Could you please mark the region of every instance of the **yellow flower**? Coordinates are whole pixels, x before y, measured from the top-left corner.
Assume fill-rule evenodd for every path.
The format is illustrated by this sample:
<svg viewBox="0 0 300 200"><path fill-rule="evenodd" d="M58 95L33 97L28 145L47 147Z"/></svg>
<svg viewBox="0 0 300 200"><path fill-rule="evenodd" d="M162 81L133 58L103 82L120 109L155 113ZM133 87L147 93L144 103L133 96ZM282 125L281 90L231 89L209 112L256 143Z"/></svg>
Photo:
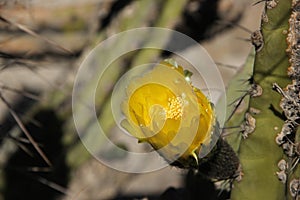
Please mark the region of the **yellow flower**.
<svg viewBox="0 0 300 200"><path fill-rule="evenodd" d="M122 105L122 110L126 118L122 121L122 125L127 131L141 142L147 142L163 157L171 164L186 168L198 165L198 156L201 146L209 144L211 137L212 128L215 122L214 111L212 105L203 93L191 84L190 79L191 72L182 70L184 69L171 60L167 60L160 63L147 73L141 77L131 80L126 90L127 96Z"/></svg>

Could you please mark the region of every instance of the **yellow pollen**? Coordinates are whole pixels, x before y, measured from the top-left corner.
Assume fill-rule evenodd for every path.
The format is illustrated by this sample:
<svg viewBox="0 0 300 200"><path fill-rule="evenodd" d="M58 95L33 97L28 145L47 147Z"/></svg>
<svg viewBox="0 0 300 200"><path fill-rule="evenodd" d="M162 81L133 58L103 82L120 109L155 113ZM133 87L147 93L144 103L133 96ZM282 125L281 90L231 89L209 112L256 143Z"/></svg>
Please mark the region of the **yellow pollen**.
<svg viewBox="0 0 300 200"><path fill-rule="evenodd" d="M173 97L168 99L168 108L166 113L166 117L170 119L174 119L177 120L181 118L183 113L183 108L182 110L183 104L183 99L180 97Z"/></svg>

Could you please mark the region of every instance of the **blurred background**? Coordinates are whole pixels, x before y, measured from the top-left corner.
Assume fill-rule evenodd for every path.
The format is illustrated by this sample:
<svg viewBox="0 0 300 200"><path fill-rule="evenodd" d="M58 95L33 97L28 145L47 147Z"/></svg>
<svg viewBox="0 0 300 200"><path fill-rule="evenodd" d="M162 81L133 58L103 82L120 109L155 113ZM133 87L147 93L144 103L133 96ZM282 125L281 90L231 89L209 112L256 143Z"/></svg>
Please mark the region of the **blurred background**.
<svg viewBox="0 0 300 200"><path fill-rule="evenodd" d="M219 67L225 86L242 67L251 49L250 34L259 28L262 4L253 5L256 1L238 0L101 0L53 0L49 1L29 0L0 0L0 195L0 199L16 200L21 199L58 199L62 200L77 199L185 199L186 195L191 195L190 199L201 197L205 199L217 199L215 195L207 196L198 190L203 183L196 182L190 172L170 167L146 174L130 174L111 169L100 163L88 153L78 137L72 117L72 91L75 76L82 61L98 43L119 32L140 27L163 27L179 31L191 37L202 45ZM170 52L157 52L149 57L140 50L122 56L115 64L119 70L113 70L105 88L97 91L96 107L99 120L112 133L115 126L110 115L106 110L114 84L123 73L134 65L150 62L158 62L165 57L174 57ZM193 54L193 46L187 46L183 51ZM88 134L90 130L88 123L82 129ZM217 197L226 200L226 195Z"/></svg>

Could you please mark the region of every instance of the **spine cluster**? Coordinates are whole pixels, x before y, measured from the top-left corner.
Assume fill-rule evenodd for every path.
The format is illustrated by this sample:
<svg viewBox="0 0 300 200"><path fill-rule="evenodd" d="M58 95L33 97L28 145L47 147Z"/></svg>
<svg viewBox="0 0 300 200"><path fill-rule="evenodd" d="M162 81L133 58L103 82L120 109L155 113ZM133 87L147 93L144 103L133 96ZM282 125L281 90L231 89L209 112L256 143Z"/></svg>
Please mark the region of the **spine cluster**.
<svg viewBox="0 0 300 200"><path fill-rule="evenodd" d="M280 106L282 109L286 119L284 124L282 127L281 132L277 135L276 140L277 144L281 145L284 151L288 158L288 162L284 161L285 165L285 168L279 167L281 171L276 173L282 182L286 182L289 176L294 170L298 164L300 156L299 147L299 141L297 141L297 137L296 133L299 126L300 120L300 52L300 0L292 0L292 10L291 15L289 21L289 28L287 37L287 41L288 47L286 51L288 53L290 66L288 68L288 75L291 79L292 83L288 85L282 90L275 83L274 88L281 93L283 97L280 103ZM290 181L289 186L290 194L294 197L298 197L300 191L298 187L299 185L299 178ZM282 165L283 161L282 160L278 163ZM298 184L297 188L294 186Z"/></svg>

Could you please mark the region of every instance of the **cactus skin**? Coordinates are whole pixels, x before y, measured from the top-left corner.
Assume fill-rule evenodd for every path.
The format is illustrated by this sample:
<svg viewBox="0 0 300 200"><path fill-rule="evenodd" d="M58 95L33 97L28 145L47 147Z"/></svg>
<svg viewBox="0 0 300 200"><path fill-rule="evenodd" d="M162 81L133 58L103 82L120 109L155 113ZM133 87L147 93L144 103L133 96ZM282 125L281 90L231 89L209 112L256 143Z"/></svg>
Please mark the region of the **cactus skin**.
<svg viewBox="0 0 300 200"><path fill-rule="evenodd" d="M253 83L262 87L262 95L252 96L249 101L249 108L254 108L260 111L258 114L252 114L256 121L255 130L247 139L241 141L237 151L242 167L243 177L241 181L236 181L232 190L231 199L268 199L272 200L276 199L280 200L287 199L286 188L285 184L279 181L276 172L279 171L277 164L280 160L286 157L282 149L275 141L276 136L280 131L284 121L282 110L279 106L281 96L272 89L272 84L277 83L281 86L287 85L290 81L287 75L288 59L286 52L287 47L286 40L286 35L288 28L288 21L291 9L291 1L267 1L264 13L262 19L261 31L263 38L262 46L256 46L256 52L253 71Z"/></svg>
<svg viewBox="0 0 300 200"><path fill-rule="evenodd" d="M250 79L253 72L254 58L254 54L255 52L253 48L246 61L241 71L230 81L226 91L226 100L229 105L227 109L227 119L226 126L228 129L223 130L223 134L227 141L229 143L236 153L239 151L240 144L242 139L242 134L235 134L241 130L236 128L241 126L244 121L244 117L248 109L250 96L245 93L250 89L250 85L248 81ZM240 105L237 107L235 106Z"/></svg>

